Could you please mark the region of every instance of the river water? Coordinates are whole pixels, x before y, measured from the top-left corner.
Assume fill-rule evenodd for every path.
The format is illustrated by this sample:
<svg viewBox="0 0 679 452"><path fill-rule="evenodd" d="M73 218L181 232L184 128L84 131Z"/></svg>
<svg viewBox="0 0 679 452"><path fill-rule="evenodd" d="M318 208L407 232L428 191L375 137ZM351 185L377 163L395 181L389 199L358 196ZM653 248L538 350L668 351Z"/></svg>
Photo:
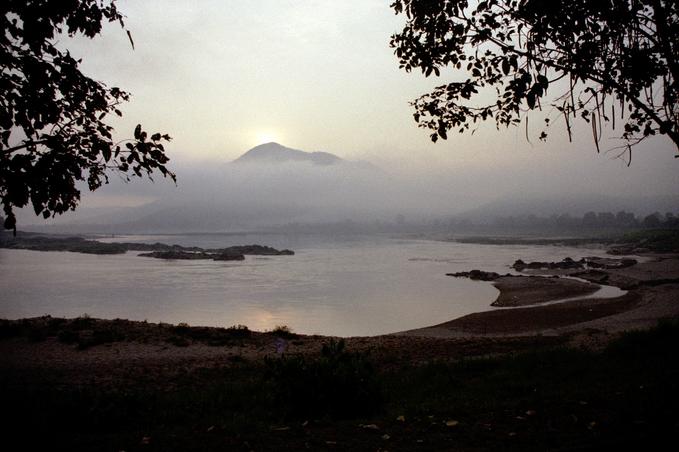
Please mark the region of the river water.
<svg viewBox="0 0 679 452"><path fill-rule="evenodd" d="M246 325L253 330L265 330L284 324L299 333L347 336L380 334L433 325L471 313L488 310L499 292L489 283L449 277L445 273L478 269L507 273L515 259L556 261L565 257L604 256L602 249L514 245L507 246L467 244L373 236L334 236L267 234L193 234L181 235L115 237L105 241L158 242L188 246L221 247L254 243L295 250L295 256L246 256L245 261L229 262L203 261L169 261L140 257L131 252L121 255L92 255L64 252L45 252L0 249L0 318L19 318L45 315L73 317L84 314L102 318L119 318L212 326Z"/></svg>

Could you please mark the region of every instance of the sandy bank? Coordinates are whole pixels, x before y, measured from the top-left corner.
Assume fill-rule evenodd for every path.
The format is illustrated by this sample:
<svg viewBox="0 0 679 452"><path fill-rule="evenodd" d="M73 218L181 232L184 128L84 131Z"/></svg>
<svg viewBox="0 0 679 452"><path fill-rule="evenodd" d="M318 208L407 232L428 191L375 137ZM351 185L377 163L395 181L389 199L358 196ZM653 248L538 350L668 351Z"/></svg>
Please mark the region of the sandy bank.
<svg viewBox="0 0 679 452"><path fill-rule="evenodd" d="M629 290L627 294L620 297L608 299L588 298L545 306L495 310L472 314L433 326L397 333L406 336L445 337L491 337L521 335L571 335L593 330L606 334L652 326L664 318L679 318L679 258L675 256L662 256L646 262L641 262L627 268L562 272L595 282L603 283ZM506 278L501 280L517 279L517 282L503 283L510 300L540 298L540 292L545 288L531 287L530 278ZM569 298L568 291L563 285L559 290ZM577 297L579 288L571 295Z"/></svg>
<svg viewBox="0 0 679 452"><path fill-rule="evenodd" d="M497 307L513 307L530 305L591 294L600 289L599 285L571 279L546 277L537 276L529 277L503 276L494 281L494 286L500 290L500 295L491 305Z"/></svg>

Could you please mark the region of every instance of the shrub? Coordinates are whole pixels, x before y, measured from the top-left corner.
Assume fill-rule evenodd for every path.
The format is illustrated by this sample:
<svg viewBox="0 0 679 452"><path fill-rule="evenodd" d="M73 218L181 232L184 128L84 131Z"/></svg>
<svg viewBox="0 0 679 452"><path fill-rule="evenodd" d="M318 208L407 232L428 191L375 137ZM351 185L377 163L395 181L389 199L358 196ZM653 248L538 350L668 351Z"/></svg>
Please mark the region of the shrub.
<svg viewBox="0 0 679 452"><path fill-rule="evenodd" d="M298 335L294 333L293 332L291 328L286 325L277 325L274 329L270 331L270 333L282 338L289 339L298 337Z"/></svg>
<svg viewBox="0 0 679 452"><path fill-rule="evenodd" d="M276 404L288 415L299 417L317 417L350 418L370 415L380 410L382 405L382 397L374 369L364 355L346 352L344 340L337 342L332 340L322 346L321 356L315 358L299 356L268 359L266 363L268 380L273 386L273 393Z"/></svg>
<svg viewBox="0 0 679 452"><path fill-rule="evenodd" d="M237 339L241 339L250 337L252 333L247 326L239 324L230 327L226 329L226 331L230 337Z"/></svg>
<svg viewBox="0 0 679 452"><path fill-rule="evenodd" d="M76 318L71 321L71 327L75 330L81 330L90 328L94 324L94 320L86 313Z"/></svg>

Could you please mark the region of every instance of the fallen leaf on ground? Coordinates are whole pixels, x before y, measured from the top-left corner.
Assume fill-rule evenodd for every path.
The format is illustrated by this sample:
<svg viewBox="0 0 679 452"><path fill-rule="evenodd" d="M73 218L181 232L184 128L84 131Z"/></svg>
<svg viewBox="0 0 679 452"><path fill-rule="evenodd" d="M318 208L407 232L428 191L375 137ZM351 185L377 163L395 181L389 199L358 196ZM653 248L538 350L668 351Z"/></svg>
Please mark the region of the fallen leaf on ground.
<svg viewBox="0 0 679 452"><path fill-rule="evenodd" d="M375 424L359 424L359 427L361 428L368 429L377 430L380 428Z"/></svg>

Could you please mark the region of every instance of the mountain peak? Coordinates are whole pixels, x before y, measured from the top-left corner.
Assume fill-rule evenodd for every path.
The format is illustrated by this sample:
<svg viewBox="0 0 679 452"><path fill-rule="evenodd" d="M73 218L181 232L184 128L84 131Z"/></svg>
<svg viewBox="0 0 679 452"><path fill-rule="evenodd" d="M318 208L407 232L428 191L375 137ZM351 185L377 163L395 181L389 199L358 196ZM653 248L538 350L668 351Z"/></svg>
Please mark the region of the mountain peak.
<svg viewBox="0 0 679 452"><path fill-rule="evenodd" d="M269 162L304 161L319 165L332 165L342 162L342 159L333 154L325 152L307 152L286 147L276 142L270 142L255 146L235 160L234 163L258 162Z"/></svg>

